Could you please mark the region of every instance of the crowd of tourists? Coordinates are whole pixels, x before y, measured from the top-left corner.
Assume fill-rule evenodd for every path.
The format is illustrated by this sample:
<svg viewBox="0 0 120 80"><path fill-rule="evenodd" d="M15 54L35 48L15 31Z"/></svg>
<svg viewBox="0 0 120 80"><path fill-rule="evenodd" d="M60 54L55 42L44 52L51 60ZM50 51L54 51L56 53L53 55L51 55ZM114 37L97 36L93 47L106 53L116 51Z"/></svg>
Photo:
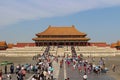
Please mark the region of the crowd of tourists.
<svg viewBox="0 0 120 80"><path fill-rule="evenodd" d="M98 75L102 73L106 73L108 70L108 68L106 68L103 58L100 58L99 63L98 65L95 65L94 61L90 61L87 59L80 59L80 57L76 58L68 58L70 57L66 58L65 63L66 61L67 68L68 68L72 65L73 72L74 70L78 70L79 73L84 73L83 78L86 78L85 80L87 79L87 75L87 74L94 73L97 75Z"/></svg>
<svg viewBox="0 0 120 80"><path fill-rule="evenodd" d="M5 73L7 76L7 78L5 79L12 80L13 80L11 75L14 74L16 74L17 75L16 80L23 80L27 79L25 78L27 73L30 74L28 73L33 74L35 75L32 77L32 80L53 80L53 72L54 68L52 66L52 61L55 59L57 59L52 57L49 55L49 48L50 47L46 48L45 53L44 51L43 55L38 55L33 57L33 60L35 60L35 64L25 64L23 65L19 64L15 67L13 63L10 67L10 73L7 72L8 68L7 69L7 64L4 69ZM0 77L2 77L2 70L0 73ZM3 80L3 78L0 79L1 80Z"/></svg>
<svg viewBox="0 0 120 80"><path fill-rule="evenodd" d="M93 57L89 57L89 55L86 59L81 56L82 55L77 56L74 50L75 50L74 47L71 48L72 56L68 56L68 54L65 58L65 56L61 58L59 59L61 60L57 59L60 57L56 57L50 55L49 52L49 47L48 47L43 54L44 55L38 55L33 57L33 60L37 61L36 62L36 64L32 65L34 64L27 64L21 65L19 64L15 67L13 63L10 67L10 73L7 72L7 66L5 66L5 70L4 70L7 75L8 80L12 80L11 74L14 74L14 72L17 76L17 80L25 80L26 74L28 73L35 74L33 75L31 80L54 80L54 76L53 74L54 68L52 64L53 61L56 61L60 66L60 68L63 68L63 64L65 61L66 67L66 68L70 68L68 67L72 66L73 71L76 70L80 73L82 73L83 79L83 80L87 80L88 78L88 74L93 73L96 75L98 75L102 73L106 73L108 71L108 67L107 69L106 67L104 58L101 57L99 60L98 64L96 66L95 62L95 58ZM114 64L112 70L115 71L115 66ZM69 77L64 80L72 80ZM0 72L0 77L2 74L0 70ZM2 80L1 78L0 80Z"/></svg>
<svg viewBox="0 0 120 80"><path fill-rule="evenodd" d="M79 75L82 75L83 76L83 80L87 80L88 76L86 75L93 73L96 75L100 75L102 73L106 73L108 70L108 68L106 67L104 58L101 57L98 62L98 64L95 63L95 58L93 57L89 57L89 55L86 59L81 56L82 55L76 56L76 53L74 47L71 47L71 49L72 57L67 56L65 59L65 63L66 63L68 69L71 65L73 70L78 70L79 73L83 73Z"/></svg>

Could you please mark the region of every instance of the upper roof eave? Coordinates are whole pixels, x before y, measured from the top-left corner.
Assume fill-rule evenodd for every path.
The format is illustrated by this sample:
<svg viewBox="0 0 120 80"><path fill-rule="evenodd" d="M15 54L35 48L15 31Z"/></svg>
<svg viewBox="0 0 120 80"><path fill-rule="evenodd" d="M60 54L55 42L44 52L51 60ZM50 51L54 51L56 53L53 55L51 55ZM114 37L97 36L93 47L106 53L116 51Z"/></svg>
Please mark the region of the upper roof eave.
<svg viewBox="0 0 120 80"><path fill-rule="evenodd" d="M41 40L39 41L44 40L83 40L87 41L91 39L89 38L33 38L32 40L36 41L39 40L37 41Z"/></svg>

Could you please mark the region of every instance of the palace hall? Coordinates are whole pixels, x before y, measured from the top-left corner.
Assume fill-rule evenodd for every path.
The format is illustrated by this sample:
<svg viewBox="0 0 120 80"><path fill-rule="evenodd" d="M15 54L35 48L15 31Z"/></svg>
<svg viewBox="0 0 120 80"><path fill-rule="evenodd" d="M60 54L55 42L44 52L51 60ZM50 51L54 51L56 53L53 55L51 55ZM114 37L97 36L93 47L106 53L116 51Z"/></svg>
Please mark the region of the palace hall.
<svg viewBox="0 0 120 80"><path fill-rule="evenodd" d="M88 46L90 45L88 41L91 39L86 37L88 35L85 33L81 32L76 29L74 25L70 26L52 26L50 25L47 29L42 32L36 34L36 37L31 40L34 40L35 41L35 45L38 46L47 46L56 45L54 46L59 45L69 45L73 46L71 45L84 46Z"/></svg>

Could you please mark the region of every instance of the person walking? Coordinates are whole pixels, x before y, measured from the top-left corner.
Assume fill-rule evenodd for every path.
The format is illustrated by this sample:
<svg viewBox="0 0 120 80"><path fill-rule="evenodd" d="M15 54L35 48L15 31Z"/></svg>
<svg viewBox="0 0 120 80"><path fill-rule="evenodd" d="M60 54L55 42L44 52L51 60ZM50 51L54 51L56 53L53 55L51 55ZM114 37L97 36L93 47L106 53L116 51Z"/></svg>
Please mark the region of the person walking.
<svg viewBox="0 0 120 80"><path fill-rule="evenodd" d="M70 64L70 61L68 59L67 62L68 68Z"/></svg>
<svg viewBox="0 0 120 80"><path fill-rule="evenodd" d="M2 80L2 69L0 69L0 80Z"/></svg>
<svg viewBox="0 0 120 80"><path fill-rule="evenodd" d="M32 80L37 80L35 74L32 78Z"/></svg>
<svg viewBox="0 0 120 80"><path fill-rule="evenodd" d="M62 68L63 62L61 59L60 64L60 68Z"/></svg>
<svg viewBox="0 0 120 80"><path fill-rule="evenodd" d="M115 72L115 68L116 68L114 64L112 66L112 71Z"/></svg>
<svg viewBox="0 0 120 80"><path fill-rule="evenodd" d="M13 63L10 67L10 73L13 74L14 72L14 67Z"/></svg>
<svg viewBox="0 0 120 80"><path fill-rule="evenodd" d="M43 71L44 76L44 80L46 80L46 78L48 74L46 70Z"/></svg>
<svg viewBox="0 0 120 80"><path fill-rule="evenodd" d="M70 80L69 76L67 79L68 80Z"/></svg>
<svg viewBox="0 0 120 80"><path fill-rule="evenodd" d="M7 80L12 80L12 78L11 74L7 74Z"/></svg>
<svg viewBox="0 0 120 80"><path fill-rule="evenodd" d="M83 76L83 80L87 80L87 77L88 79L86 72Z"/></svg>
<svg viewBox="0 0 120 80"><path fill-rule="evenodd" d="M5 65L5 74L7 74L7 65Z"/></svg>
<svg viewBox="0 0 120 80"><path fill-rule="evenodd" d="M53 77L53 72L52 70L50 74L51 80L55 79Z"/></svg>

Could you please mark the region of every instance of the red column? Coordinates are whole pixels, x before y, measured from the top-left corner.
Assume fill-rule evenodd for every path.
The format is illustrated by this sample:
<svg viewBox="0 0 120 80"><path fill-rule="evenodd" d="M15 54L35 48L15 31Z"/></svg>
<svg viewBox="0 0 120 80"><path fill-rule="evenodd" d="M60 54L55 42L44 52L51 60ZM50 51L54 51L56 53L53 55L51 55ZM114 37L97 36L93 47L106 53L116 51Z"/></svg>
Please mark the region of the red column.
<svg viewBox="0 0 120 80"><path fill-rule="evenodd" d="M52 42L52 46L54 46L54 42Z"/></svg>
<svg viewBox="0 0 120 80"><path fill-rule="evenodd" d="M35 46L37 46L37 42L35 42Z"/></svg>
<svg viewBox="0 0 120 80"><path fill-rule="evenodd" d="M82 42L80 42L80 47L82 44Z"/></svg>
<svg viewBox="0 0 120 80"><path fill-rule="evenodd" d="M85 42L82 42L83 46L85 46Z"/></svg>
<svg viewBox="0 0 120 80"><path fill-rule="evenodd" d="M83 42L81 42L81 46L83 46Z"/></svg>
<svg viewBox="0 0 120 80"><path fill-rule="evenodd" d="M73 46L75 46L75 42L73 42Z"/></svg>
<svg viewBox="0 0 120 80"><path fill-rule="evenodd" d="M64 44L66 47L65 41Z"/></svg>
<svg viewBox="0 0 120 80"><path fill-rule="evenodd" d="M88 46L88 42L86 42L86 46Z"/></svg>
<svg viewBox="0 0 120 80"><path fill-rule="evenodd" d="M85 46L85 42L83 42L83 46Z"/></svg>
<svg viewBox="0 0 120 80"><path fill-rule="evenodd" d="M71 44L71 42L69 42L69 47Z"/></svg>
<svg viewBox="0 0 120 80"><path fill-rule="evenodd" d="M43 47L45 43L43 41Z"/></svg>
<svg viewBox="0 0 120 80"><path fill-rule="evenodd" d="M37 42L37 46L39 46L39 42Z"/></svg>
<svg viewBox="0 0 120 80"><path fill-rule="evenodd" d="M43 45L48 46L49 46L49 42L47 42Z"/></svg>

